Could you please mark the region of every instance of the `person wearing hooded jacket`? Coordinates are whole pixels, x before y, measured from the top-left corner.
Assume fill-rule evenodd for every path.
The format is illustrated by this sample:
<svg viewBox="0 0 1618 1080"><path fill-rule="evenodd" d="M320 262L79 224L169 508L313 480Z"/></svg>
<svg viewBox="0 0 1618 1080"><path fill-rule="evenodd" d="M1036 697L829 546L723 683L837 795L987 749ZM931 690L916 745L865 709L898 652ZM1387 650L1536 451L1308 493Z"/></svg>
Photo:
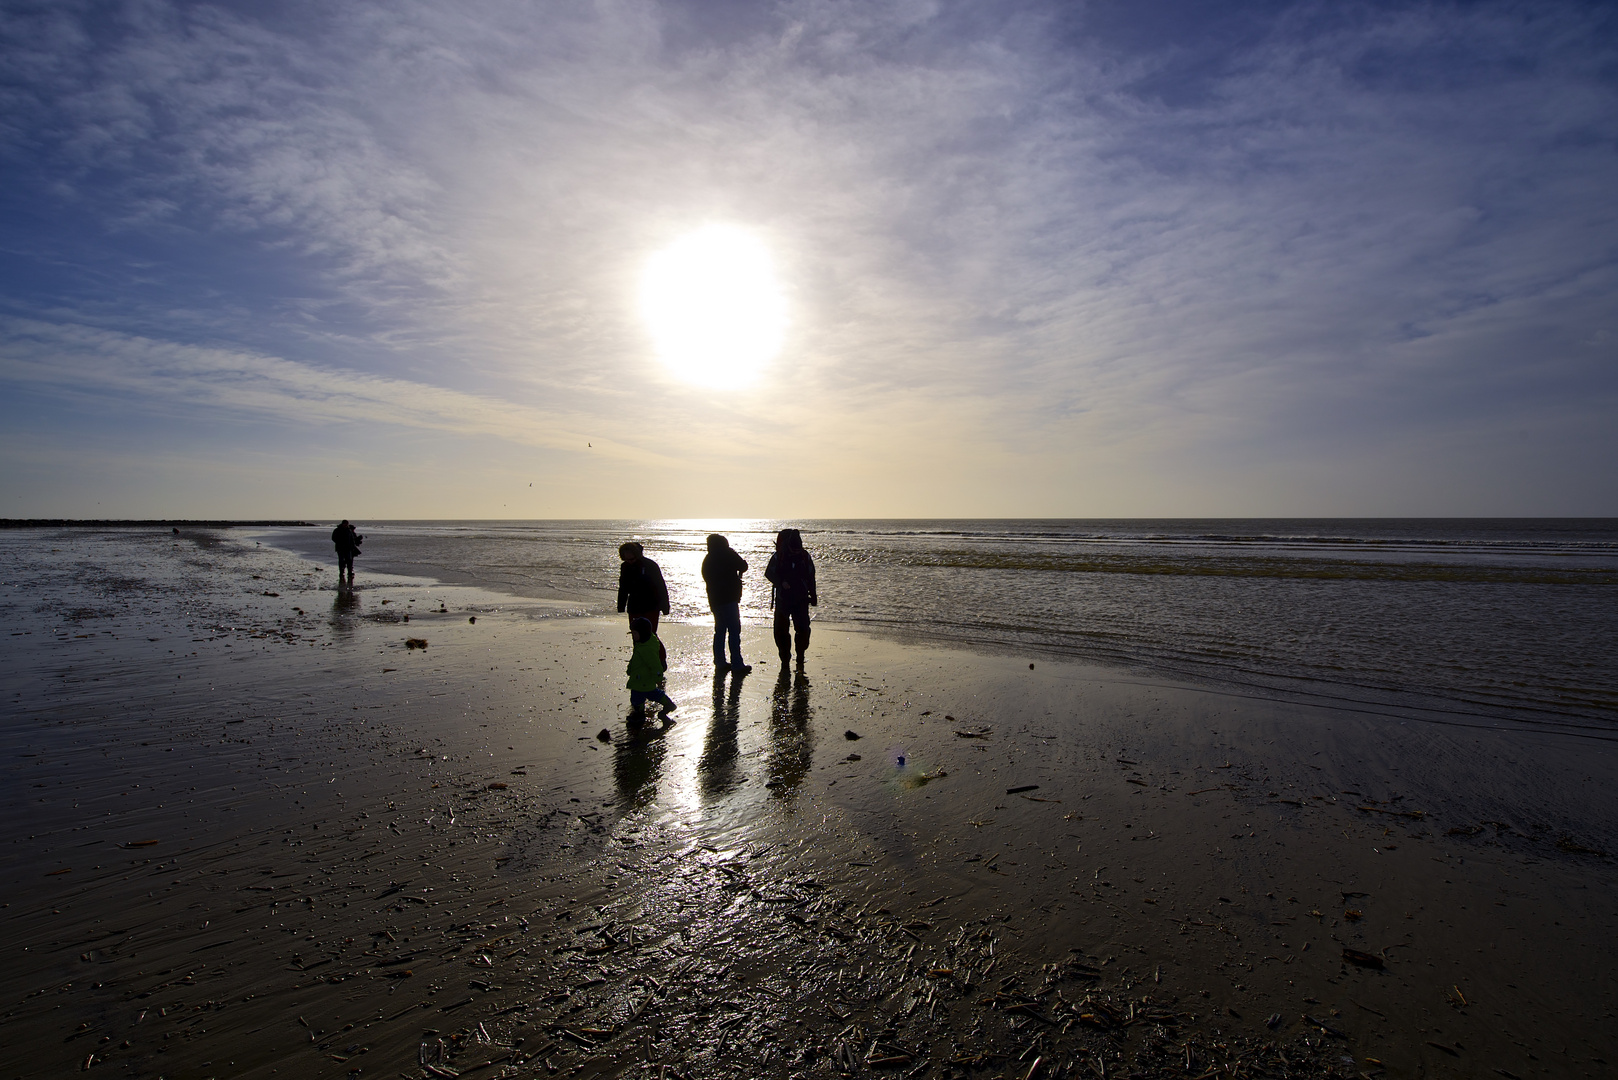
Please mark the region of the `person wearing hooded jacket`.
<svg viewBox="0 0 1618 1080"><path fill-rule="evenodd" d="M702 573L707 589L710 607L715 619L713 646L715 669L720 672L727 670L724 647L728 635L730 661L728 669L744 675L752 669L743 661L740 640L740 617L739 608L743 585L741 575L747 571L748 563L730 546L726 536L711 533L707 538L708 553L702 564Z"/></svg>
<svg viewBox="0 0 1618 1080"><path fill-rule="evenodd" d="M632 721L643 720L645 703L650 700L662 704L662 715L666 720L678 707L664 690L664 674L667 669L666 651L657 637L650 621L641 616L631 620L631 632L634 644L631 657L627 665L627 688L631 691Z"/></svg>
<svg viewBox="0 0 1618 1080"><path fill-rule="evenodd" d="M810 637L809 607L819 605L813 559L803 547L799 530L790 528L779 530L776 540L776 552L771 556L764 575L774 586L774 637L783 666L790 661L795 630L796 653L799 665L803 664Z"/></svg>

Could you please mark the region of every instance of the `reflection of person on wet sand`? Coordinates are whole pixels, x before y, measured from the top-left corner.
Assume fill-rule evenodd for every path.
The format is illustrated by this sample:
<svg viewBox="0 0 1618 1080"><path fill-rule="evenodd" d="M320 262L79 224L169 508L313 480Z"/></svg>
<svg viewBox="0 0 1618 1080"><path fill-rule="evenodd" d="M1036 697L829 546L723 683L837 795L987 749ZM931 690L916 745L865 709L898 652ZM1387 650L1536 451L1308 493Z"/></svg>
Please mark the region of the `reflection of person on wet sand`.
<svg viewBox="0 0 1618 1080"><path fill-rule="evenodd" d="M766 767L769 778L765 786L778 796L788 795L800 785L809 772L813 757L813 736L810 724L812 711L809 703L810 681L801 671L793 674L783 667L773 690L770 723L770 747Z"/></svg>
<svg viewBox="0 0 1618 1080"><path fill-rule="evenodd" d="M346 634L354 629L353 618L358 614L360 606L359 594L345 589L339 589L334 596L330 623L334 630Z"/></svg>
<svg viewBox="0 0 1618 1080"><path fill-rule="evenodd" d="M795 629L796 635L796 653L799 664L803 664L810 637L809 608L818 604L814 562L803 547L799 530L788 528L779 531L776 540L776 552L771 556L764 574L774 586L774 636L783 666L789 663Z"/></svg>
<svg viewBox="0 0 1618 1080"><path fill-rule="evenodd" d="M738 755L738 733L742 679L730 679L727 697L725 676L722 670L714 676L711 720L697 768L701 789L706 796L721 796L736 788L736 763Z"/></svg>
<svg viewBox="0 0 1618 1080"><path fill-rule="evenodd" d="M666 746L659 729L646 729L636 737L619 740L614 747L614 778L621 800L627 809L648 805L656 799L657 783Z"/></svg>
<svg viewBox="0 0 1618 1080"><path fill-rule="evenodd" d="M347 584L352 586L354 582L354 559L360 552L360 546L364 538L348 520L344 519L333 531L331 535L337 555L339 572L338 583L339 587L343 586L345 571L347 576Z"/></svg>

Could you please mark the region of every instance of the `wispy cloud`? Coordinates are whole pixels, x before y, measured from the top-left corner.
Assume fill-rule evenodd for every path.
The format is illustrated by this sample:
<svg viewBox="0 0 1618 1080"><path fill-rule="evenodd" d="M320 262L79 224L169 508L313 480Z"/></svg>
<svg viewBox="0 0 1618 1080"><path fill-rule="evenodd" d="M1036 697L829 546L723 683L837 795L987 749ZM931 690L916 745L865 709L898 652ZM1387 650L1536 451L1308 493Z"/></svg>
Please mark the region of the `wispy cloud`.
<svg viewBox="0 0 1618 1080"><path fill-rule="evenodd" d="M587 432L572 418L431 385L352 371L323 369L282 358L232 350L177 344L92 328L4 317L0 322L0 380L36 391L116 399L136 406L140 403L281 420L300 425L328 423L385 425L501 439L520 445L576 451L589 441L605 455L645 461L659 457Z"/></svg>
<svg viewBox="0 0 1618 1080"><path fill-rule="evenodd" d="M1301 472L1261 495L1274 510L1313 488L1308 469L1360 497L1378 484L1341 481L1345 459L1376 473L1389 446L1446 458L1429 485L1451 485L1495 428L1541 431L1560 410L1565 430L1521 450L1543 464L1618 449L1592 416L1617 399L1618 98L1614 17L1600 5L1271 5L1238 34L1163 34L1149 6L800 1L738 12L704 3L365 3L238 12L152 0L105 20L102 7L54 5L11 18L1 149L20 178L10 247L59 285L3 278L12 310L34 320L12 335L6 377L50 387L51 349L67 350L87 386L276 414L490 433L530 445L613 429L629 452L708 469L730 447L770 476L797 455L859 471L871 505L915 482L914 440L932 435L972 468L938 512L1002 503L1010 474L1024 506L1080 513L1085 462L1109 461L1117 491L1156 485L1177 469L1238 509L1252 510L1254 462L1287 460ZM774 246L791 292L793 338L769 382L743 395L701 395L664 379L634 315L633 284L647 254L709 219L756 227ZM1618 471L1585 474L1596 506L1618 510ZM55 214L58 229L29 234L25 221Z"/></svg>

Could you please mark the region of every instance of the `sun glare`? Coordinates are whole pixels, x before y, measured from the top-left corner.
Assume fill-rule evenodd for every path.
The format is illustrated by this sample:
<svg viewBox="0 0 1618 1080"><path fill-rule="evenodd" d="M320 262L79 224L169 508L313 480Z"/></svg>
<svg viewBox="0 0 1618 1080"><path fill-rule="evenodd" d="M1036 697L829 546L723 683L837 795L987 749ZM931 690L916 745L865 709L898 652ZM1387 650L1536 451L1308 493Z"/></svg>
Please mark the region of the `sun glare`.
<svg viewBox="0 0 1618 1080"><path fill-rule="evenodd" d="M659 356L680 378L693 383L713 387L741 386L753 381L783 345L787 310L767 247L753 234L737 227L715 224L686 235L648 260L642 282L641 306Z"/></svg>

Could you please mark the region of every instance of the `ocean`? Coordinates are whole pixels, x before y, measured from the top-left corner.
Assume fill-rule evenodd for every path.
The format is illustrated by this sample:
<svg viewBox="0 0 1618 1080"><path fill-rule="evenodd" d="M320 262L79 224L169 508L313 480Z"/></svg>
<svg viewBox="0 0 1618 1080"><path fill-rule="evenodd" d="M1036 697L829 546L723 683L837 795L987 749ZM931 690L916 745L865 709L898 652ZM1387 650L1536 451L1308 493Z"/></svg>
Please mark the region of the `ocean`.
<svg viewBox="0 0 1618 1080"><path fill-rule="evenodd" d="M1598 738L1618 738L1618 519L1212 519L1204 520L977 520L361 522L360 585L368 571L468 584L554 603L543 610L555 617L613 611L620 541L637 539L665 571L675 619L701 623L709 617L699 569L708 532L722 532L751 565L743 605L744 622L756 626L769 622L769 590L762 573L778 527L799 527L819 569L819 620L872 632L1027 655L1057 656L1441 723L1538 726ZM328 527L267 532L264 540L333 563Z"/></svg>

